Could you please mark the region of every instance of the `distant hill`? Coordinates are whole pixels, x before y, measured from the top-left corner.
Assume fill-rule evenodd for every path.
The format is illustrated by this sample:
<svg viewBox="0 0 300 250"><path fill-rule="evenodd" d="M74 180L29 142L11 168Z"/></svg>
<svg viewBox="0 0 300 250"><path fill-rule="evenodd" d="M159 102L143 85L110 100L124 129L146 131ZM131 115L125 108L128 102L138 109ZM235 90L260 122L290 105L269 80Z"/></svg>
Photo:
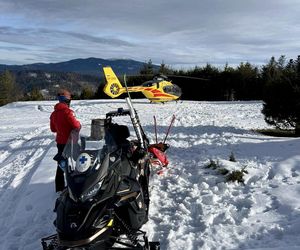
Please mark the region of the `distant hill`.
<svg viewBox="0 0 300 250"><path fill-rule="evenodd" d="M111 66L119 78L124 74L129 75L135 75L139 74L140 70L144 68L145 63L129 59L112 59L90 58L86 59L76 59L64 62L54 63L39 63L23 65L6 65L0 64L0 73L6 70L11 71L15 77L17 86L22 93L28 93L34 89L47 91L49 98L55 97L58 88L66 88L72 90L73 93L79 96L84 88L89 88L95 91L100 87L104 85L104 77L102 67L107 66ZM153 64L153 68L156 72L159 68L159 66Z"/></svg>
<svg viewBox="0 0 300 250"><path fill-rule="evenodd" d="M102 76L102 67L107 66L111 66L117 75L121 75L125 74L130 75L137 74L145 63L129 59L112 59L90 58L85 59L76 59L64 62L54 63L39 63L23 65L6 65L0 64L0 71L8 70L17 72L22 71L29 71L36 70L40 71L49 72L72 72L87 75ZM158 69L160 66L153 65L154 69Z"/></svg>

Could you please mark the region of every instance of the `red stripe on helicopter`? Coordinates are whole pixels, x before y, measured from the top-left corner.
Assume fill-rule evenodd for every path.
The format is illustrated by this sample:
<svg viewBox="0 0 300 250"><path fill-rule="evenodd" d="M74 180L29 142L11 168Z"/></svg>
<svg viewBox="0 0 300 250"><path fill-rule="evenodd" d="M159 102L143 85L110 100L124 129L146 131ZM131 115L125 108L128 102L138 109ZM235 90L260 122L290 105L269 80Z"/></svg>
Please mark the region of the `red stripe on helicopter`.
<svg viewBox="0 0 300 250"><path fill-rule="evenodd" d="M163 93L159 90L153 89L155 90L151 90L152 93Z"/></svg>
<svg viewBox="0 0 300 250"><path fill-rule="evenodd" d="M161 93L156 93L158 94L154 94L154 97L160 97L158 96L167 97L172 97L170 95Z"/></svg>
<svg viewBox="0 0 300 250"><path fill-rule="evenodd" d="M153 93L154 98L155 97L160 97L158 96L165 97L172 97L170 95L163 93L159 90L155 89L153 89L149 92Z"/></svg>

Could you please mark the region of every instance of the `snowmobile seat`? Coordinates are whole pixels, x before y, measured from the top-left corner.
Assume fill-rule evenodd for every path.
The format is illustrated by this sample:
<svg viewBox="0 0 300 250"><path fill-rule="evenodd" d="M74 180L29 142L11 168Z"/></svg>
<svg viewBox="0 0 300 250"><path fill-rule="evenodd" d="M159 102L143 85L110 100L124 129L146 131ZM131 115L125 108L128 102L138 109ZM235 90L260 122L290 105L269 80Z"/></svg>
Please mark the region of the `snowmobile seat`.
<svg viewBox="0 0 300 250"><path fill-rule="evenodd" d="M122 147L126 146L126 147L130 146L130 142L126 139L130 136L130 133L128 128L126 125L112 124L114 123L110 124L109 129L115 142L118 146Z"/></svg>

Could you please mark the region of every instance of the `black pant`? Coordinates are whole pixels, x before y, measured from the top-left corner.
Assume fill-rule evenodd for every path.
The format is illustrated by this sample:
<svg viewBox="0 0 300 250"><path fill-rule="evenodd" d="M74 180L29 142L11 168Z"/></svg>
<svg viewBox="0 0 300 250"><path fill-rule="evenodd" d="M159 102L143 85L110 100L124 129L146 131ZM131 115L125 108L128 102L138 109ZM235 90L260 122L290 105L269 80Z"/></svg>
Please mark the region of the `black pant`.
<svg viewBox="0 0 300 250"><path fill-rule="evenodd" d="M64 172L58 165L57 168L55 179L55 186L56 192L62 191L66 188L65 187ZM62 155L65 145L66 144L57 144L58 154L60 156Z"/></svg>

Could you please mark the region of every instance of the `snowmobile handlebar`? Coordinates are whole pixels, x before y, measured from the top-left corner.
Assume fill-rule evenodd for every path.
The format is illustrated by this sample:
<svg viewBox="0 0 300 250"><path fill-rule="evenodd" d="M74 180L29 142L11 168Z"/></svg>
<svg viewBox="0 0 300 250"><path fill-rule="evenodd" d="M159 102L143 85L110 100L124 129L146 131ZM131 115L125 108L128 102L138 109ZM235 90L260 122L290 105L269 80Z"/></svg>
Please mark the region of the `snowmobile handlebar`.
<svg viewBox="0 0 300 250"><path fill-rule="evenodd" d="M118 108L118 110L116 111L112 111L107 113L106 115L106 119L113 117L119 116L123 116L130 115L130 110L125 110L122 108Z"/></svg>

